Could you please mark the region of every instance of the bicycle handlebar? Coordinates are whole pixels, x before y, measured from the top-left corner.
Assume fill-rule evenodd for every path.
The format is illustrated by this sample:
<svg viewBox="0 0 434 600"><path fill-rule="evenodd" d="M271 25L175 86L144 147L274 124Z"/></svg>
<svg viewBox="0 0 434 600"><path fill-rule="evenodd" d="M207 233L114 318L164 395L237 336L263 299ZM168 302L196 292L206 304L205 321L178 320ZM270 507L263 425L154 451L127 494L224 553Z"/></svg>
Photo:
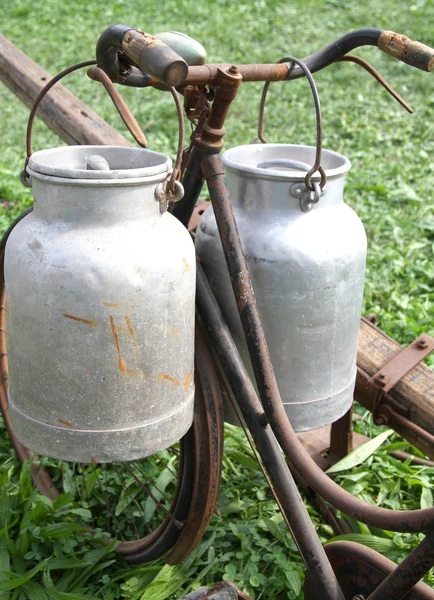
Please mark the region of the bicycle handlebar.
<svg viewBox="0 0 434 600"><path fill-rule="evenodd" d="M136 30L130 30L123 36L122 43L122 48L126 55L145 73L150 75L166 85L175 87L181 85L188 75L188 65L173 49L160 40L149 34L140 32Z"/></svg>
<svg viewBox="0 0 434 600"><path fill-rule="evenodd" d="M417 41L412 40L406 36L390 31L385 30L380 33L377 45L379 49L393 57L413 67L429 72L434 69L434 50L430 47Z"/></svg>
<svg viewBox="0 0 434 600"><path fill-rule="evenodd" d="M152 84L152 78L168 86L180 86L188 75L188 65L174 50L150 34L144 33L126 25L121 24L108 27L101 35L97 43L96 56L98 65L110 78L114 82L135 87L146 87Z"/></svg>
<svg viewBox="0 0 434 600"><path fill-rule="evenodd" d="M125 25L114 25L105 30L98 40L96 53L98 64L114 82L136 87L157 86L162 84L177 87L185 85L201 85L212 84L216 71L223 65L208 65L188 67L186 61L167 45L153 36ZM364 28L348 33L321 50L302 59L311 72L316 72L326 67L355 48L368 45L377 46L380 50L409 65L425 71L432 71L434 67L434 49L400 34L390 31L371 28ZM305 75L300 67L289 69L288 65L257 65L243 65L239 67L245 81L265 81L295 79Z"/></svg>

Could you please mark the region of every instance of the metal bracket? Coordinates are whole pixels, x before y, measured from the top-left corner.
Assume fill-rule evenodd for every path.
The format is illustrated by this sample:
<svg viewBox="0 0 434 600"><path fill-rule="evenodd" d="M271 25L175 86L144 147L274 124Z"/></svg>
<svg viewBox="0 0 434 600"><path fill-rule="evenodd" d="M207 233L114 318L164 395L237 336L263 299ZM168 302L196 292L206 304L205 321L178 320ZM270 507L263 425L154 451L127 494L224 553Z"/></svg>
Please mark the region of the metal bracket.
<svg viewBox="0 0 434 600"><path fill-rule="evenodd" d="M410 345L403 349L397 354L376 373L367 382L380 389L383 393L387 393L400 382L402 378L414 368L434 350L434 338L423 333L420 337L413 341Z"/></svg>
<svg viewBox="0 0 434 600"><path fill-rule="evenodd" d="M324 195L325 191L321 189L318 182L313 182L314 191L309 190L309 189L304 182L295 182L290 187L290 194L298 199L300 204L300 209L304 212L310 212L314 205L318 203L322 195Z"/></svg>

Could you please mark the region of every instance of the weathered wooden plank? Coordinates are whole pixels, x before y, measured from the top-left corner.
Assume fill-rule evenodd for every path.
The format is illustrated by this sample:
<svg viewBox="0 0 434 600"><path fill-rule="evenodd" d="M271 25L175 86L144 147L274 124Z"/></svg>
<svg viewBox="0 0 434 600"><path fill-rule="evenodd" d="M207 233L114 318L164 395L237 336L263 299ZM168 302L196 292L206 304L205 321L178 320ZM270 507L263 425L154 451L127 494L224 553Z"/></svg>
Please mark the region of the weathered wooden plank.
<svg viewBox="0 0 434 600"><path fill-rule="evenodd" d="M434 435L434 371L421 362L420 364L410 371L387 395L408 411L406 418ZM359 337L357 365L371 377L403 348L383 332L366 321L362 319ZM359 375L357 381L355 396L363 405L372 410L377 389L371 386ZM407 439L425 451L427 451L426 444L420 442L417 435L400 432ZM434 456L434 451L432 447L428 455Z"/></svg>
<svg viewBox="0 0 434 600"><path fill-rule="evenodd" d="M130 142L107 123L86 105L58 82L50 91L41 103L37 115L63 140L69 144L93 144L131 146ZM0 33L0 80L30 108L33 104L35 99L40 90L45 86L52 76L20 50L4 36Z"/></svg>

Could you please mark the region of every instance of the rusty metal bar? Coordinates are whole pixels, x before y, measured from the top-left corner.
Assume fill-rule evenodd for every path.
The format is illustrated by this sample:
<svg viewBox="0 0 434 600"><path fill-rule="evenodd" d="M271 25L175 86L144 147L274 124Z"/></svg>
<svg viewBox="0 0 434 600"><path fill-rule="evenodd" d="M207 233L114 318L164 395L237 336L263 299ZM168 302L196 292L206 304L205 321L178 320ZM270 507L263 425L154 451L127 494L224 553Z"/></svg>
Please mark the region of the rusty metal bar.
<svg viewBox="0 0 434 600"><path fill-rule="evenodd" d="M401 379L415 367L434 350L434 339L428 335L423 334L408 346L399 352L376 373L367 382L382 390L385 393L389 392Z"/></svg>
<svg viewBox="0 0 434 600"><path fill-rule="evenodd" d="M397 412L387 403L381 403L378 407L374 414L375 423L379 425L391 425L392 427L396 425L408 429L423 440L430 446L434 447L434 437L429 433Z"/></svg>
<svg viewBox="0 0 434 600"><path fill-rule="evenodd" d="M236 65L240 74L245 82L272 81L281 81L287 79L289 70L287 64L278 64L272 63L270 64L256 64ZM214 84L218 76L219 71L226 71L232 66L231 63L221 63L217 64L209 64L201 66L195 66L189 67L187 76L182 85L182 86L195 85L203 85Z"/></svg>
<svg viewBox="0 0 434 600"><path fill-rule="evenodd" d="M314 462L307 453L298 439L289 421L283 406L270 359L268 349L254 296L243 250L225 182L224 172L220 157L216 153L202 158L202 167L209 189L216 219L249 351L261 399L266 415L276 437L287 457L312 489L337 508L346 514L371 526L399 532L414 532L427 531L434 526L434 508L411 511L395 511L374 506L357 499L344 490L328 477Z"/></svg>
<svg viewBox="0 0 434 600"><path fill-rule="evenodd" d="M291 527L291 532L321 597L325 599L344 599L320 541L298 491L296 485L274 436L266 420L264 413L237 349L199 262L197 266L197 306L225 372L230 385L257 446L264 464L279 500Z"/></svg>
<svg viewBox="0 0 434 600"><path fill-rule="evenodd" d="M378 419L382 418L385 425L388 416L383 409L386 406L394 407L398 411L404 411L408 414L408 406L403 405L400 401L400 397L396 398L390 394L385 394L367 382L371 376L358 366L357 373L356 384L354 398L363 406L373 413L376 413L377 423L382 423ZM433 439L430 437L425 438L425 434L432 435L424 428L422 428L412 421L406 418L405 420L401 419L399 423L395 420L394 427L398 434L420 450L434 461L434 450ZM413 424L418 427L416 431L412 426ZM421 437L420 432L424 432ZM381 398L381 403L378 402Z"/></svg>
<svg viewBox="0 0 434 600"><path fill-rule="evenodd" d="M367 28L353 31L333 42L323 49L302 59L304 64L314 73L328 66L355 48L368 45L376 46L385 53L414 67L426 71L434 70L434 50L420 42L414 41L405 36L389 31L383 31L379 29ZM295 67L289 72L288 63L281 64L237 65L239 70L245 82L293 80L301 77L305 74L299 67ZM214 85L219 69L226 70L231 66L226 63L189 67L187 76L181 85Z"/></svg>
<svg viewBox="0 0 434 600"><path fill-rule="evenodd" d="M382 600L386 599L401 600L414 586L431 568L434 564L434 530L430 530L424 539L392 572L375 590L366 600Z"/></svg>
<svg viewBox="0 0 434 600"><path fill-rule="evenodd" d="M352 424L353 411L352 406L343 416L331 425L329 457L330 455L334 463L341 459L353 450L353 422Z"/></svg>

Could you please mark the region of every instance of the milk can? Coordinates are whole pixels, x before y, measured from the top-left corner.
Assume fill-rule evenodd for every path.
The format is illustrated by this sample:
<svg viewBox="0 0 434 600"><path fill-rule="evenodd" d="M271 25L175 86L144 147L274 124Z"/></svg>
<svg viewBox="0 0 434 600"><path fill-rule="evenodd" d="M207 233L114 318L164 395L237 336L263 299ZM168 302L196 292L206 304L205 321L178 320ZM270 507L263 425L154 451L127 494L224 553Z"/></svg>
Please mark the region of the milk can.
<svg viewBox="0 0 434 600"><path fill-rule="evenodd" d="M85 462L125 461L139 459L168 447L183 436L192 423L194 390L193 369L194 332L195 258L194 247L186 229L168 212L162 212L155 196L156 186L168 178L171 162L167 156L149 150L121 147L72 146L40 151L32 155L28 168L31 178L35 203L33 211L14 228L7 243L5 261L9 374L9 409L14 433L23 444L38 453L65 460Z"/></svg>
<svg viewBox="0 0 434 600"><path fill-rule="evenodd" d="M356 356L363 292L366 252L366 235L360 219L343 200L344 177L351 164L343 155L323 149L322 164L327 176L327 184L315 200L304 184L305 174L314 162L315 148L303 146L268 144L241 146L228 150L223 156L228 186L257 302L278 384L287 415L296 431L312 430L333 422L343 415L351 406L356 374ZM196 250L246 366L252 375L252 370L212 208L208 208L202 216L196 238ZM226 419L233 422L229 408Z"/></svg>

